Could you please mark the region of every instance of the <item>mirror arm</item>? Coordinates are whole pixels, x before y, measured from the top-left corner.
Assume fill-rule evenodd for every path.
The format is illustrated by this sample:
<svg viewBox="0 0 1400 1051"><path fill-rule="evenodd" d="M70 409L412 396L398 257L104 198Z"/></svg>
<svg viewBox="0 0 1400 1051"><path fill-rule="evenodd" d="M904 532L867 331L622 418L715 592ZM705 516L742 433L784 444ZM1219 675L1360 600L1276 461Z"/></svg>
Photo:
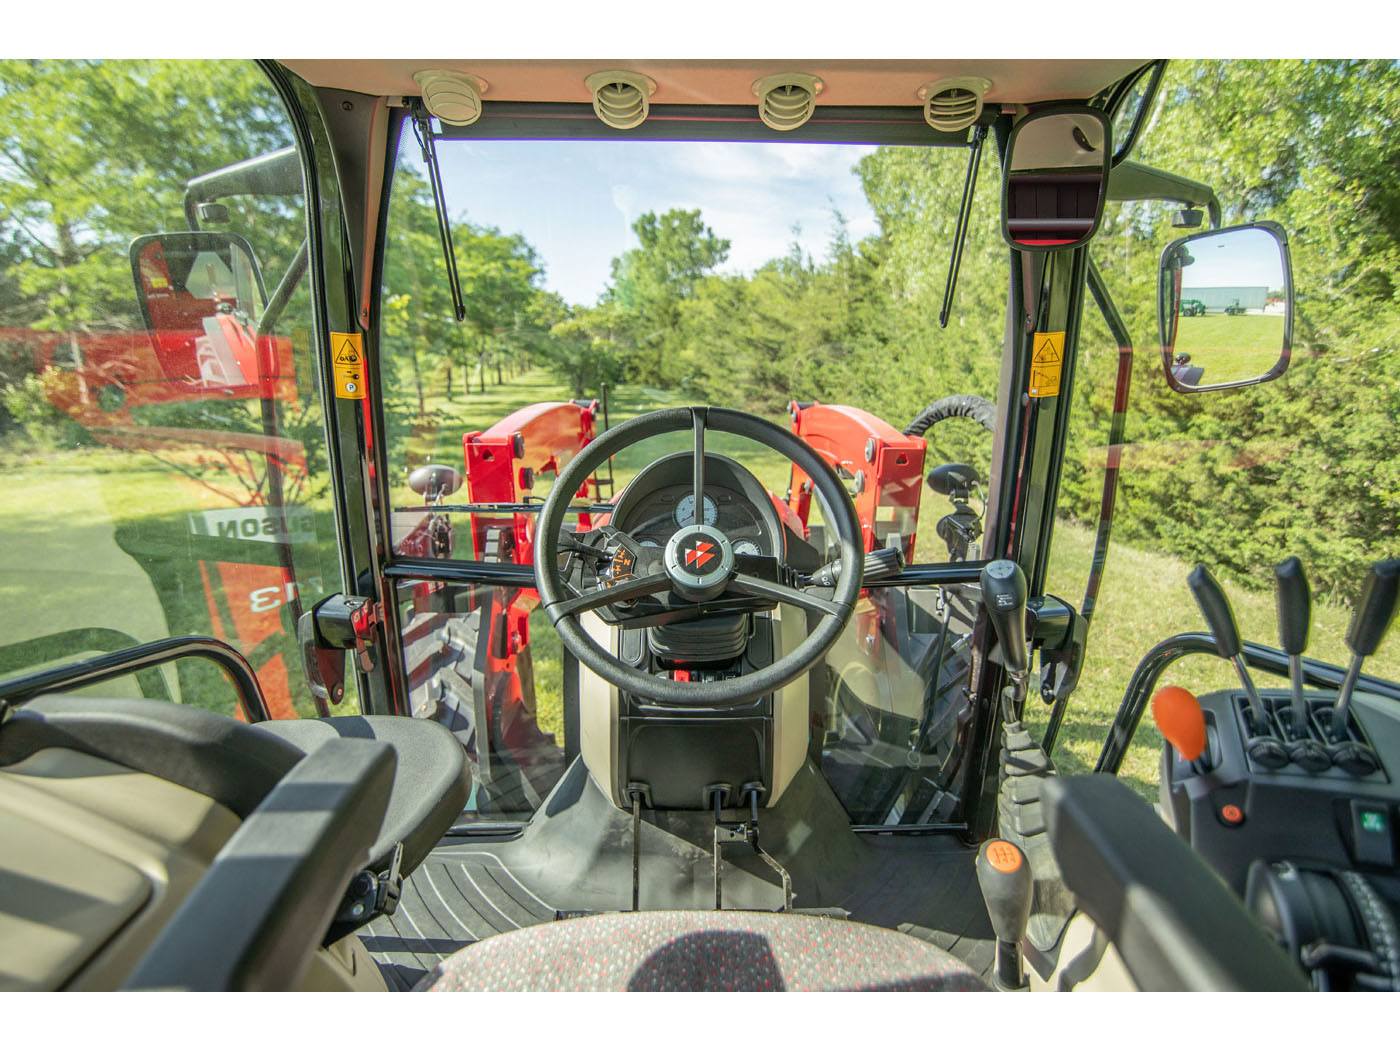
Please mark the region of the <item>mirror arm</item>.
<svg viewBox="0 0 1400 1051"><path fill-rule="evenodd" d="M306 271L309 257L309 244L307 239L303 238L302 242L255 326L255 337L259 340L270 334L297 288Z"/></svg>
<svg viewBox="0 0 1400 1051"><path fill-rule="evenodd" d="M1192 207L1203 207L1207 209L1212 229L1220 228L1222 215L1220 203L1213 189L1206 184L1129 160L1123 160L1113 167L1109 178L1108 199L1116 201L1165 201Z"/></svg>

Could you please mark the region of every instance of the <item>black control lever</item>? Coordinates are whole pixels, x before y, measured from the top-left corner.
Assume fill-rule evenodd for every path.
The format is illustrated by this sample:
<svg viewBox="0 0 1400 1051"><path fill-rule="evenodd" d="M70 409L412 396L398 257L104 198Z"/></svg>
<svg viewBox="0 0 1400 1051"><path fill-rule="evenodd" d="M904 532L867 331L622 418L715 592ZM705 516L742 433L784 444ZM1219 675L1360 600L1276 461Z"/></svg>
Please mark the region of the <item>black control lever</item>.
<svg viewBox="0 0 1400 1051"><path fill-rule="evenodd" d="M1302 654L1306 648L1310 629L1311 601L1310 588L1302 563L1295 555L1275 566L1280 647L1289 655L1291 699L1286 726L1288 740L1286 750L1290 760L1309 772L1320 773L1332 766L1332 758L1325 746L1312 738L1307 704L1303 692Z"/></svg>
<svg viewBox="0 0 1400 1051"><path fill-rule="evenodd" d="M1236 619L1228 599L1218 582L1203 564L1199 564L1188 574L1188 585L1213 636L1218 655L1234 664L1249 702L1250 712L1257 733L1267 733L1269 725L1268 714L1242 658L1242 644Z"/></svg>
<svg viewBox="0 0 1400 1051"><path fill-rule="evenodd" d="M869 582L894 576L903 571L906 563L901 549L888 547L869 552L864 556L862 581ZM837 559L820 567L811 574L807 581L810 585L822 587L834 587L841 574L841 560Z"/></svg>
<svg viewBox="0 0 1400 1051"><path fill-rule="evenodd" d="M1345 642L1353 655L1330 718L1330 731L1335 741L1346 741L1348 711L1364 658L1374 654L1387 632L1395 616L1400 589L1400 558L1375 563L1369 570L1356 604Z"/></svg>
<svg viewBox="0 0 1400 1051"><path fill-rule="evenodd" d="M980 581L982 601L1000 644L1004 665L1014 681L1023 685L1029 671L1029 660L1026 641L1026 613L1028 590L1024 574L1016 562L1002 559L990 562L981 570Z"/></svg>
<svg viewBox="0 0 1400 1051"><path fill-rule="evenodd" d="M1309 584L1301 562L1295 555L1274 566L1277 589L1277 613L1279 629L1280 646L1289 656L1291 691L1290 735L1296 739L1307 736L1308 714L1303 692L1302 655L1306 648L1310 626L1311 600Z"/></svg>
<svg viewBox="0 0 1400 1051"><path fill-rule="evenodd" d="M1200 563L1188 574L1188 585L1213 636L1218 656L1233 662L1248 700L1249 739L1246 746L1249 756L1263 766L1274 770L1288 764L1288 755L1281 743L1272 734L1268 712L1248 671L1242 655L1242 643L1233 610L1225 593L1209 570Z"/></svg>

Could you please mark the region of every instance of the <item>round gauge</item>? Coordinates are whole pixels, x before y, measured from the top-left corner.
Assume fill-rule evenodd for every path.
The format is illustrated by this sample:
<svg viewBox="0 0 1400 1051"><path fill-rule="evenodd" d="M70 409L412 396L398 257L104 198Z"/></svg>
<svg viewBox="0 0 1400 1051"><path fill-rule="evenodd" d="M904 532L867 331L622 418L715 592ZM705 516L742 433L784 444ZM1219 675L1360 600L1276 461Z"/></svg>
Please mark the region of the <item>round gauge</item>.
<svg viewBox="0 0 1400 1051"><path fill-rule="evenodd" d="M640 541L640 546L647 548L660 548L660 544L656 540L647 538Z"/></svg>
<svg viewBox="0 0 1400 1051"><path fill-rule="evenodd" d="M693 523L694 511L694 494L686 494L678 501L674 516L677 526L685 526ZM703 517L705 525L713 525L717 522L718 512L717 504L709 496L705 496L703 504Z"/></svg>
<svg viewBox="0 0 1400 1051"><path fill-rule="evenodd" d="M761 554L761 550L758 544L751 540L743 540L733 544L733 550L736 555L757 556Z"/></svg>

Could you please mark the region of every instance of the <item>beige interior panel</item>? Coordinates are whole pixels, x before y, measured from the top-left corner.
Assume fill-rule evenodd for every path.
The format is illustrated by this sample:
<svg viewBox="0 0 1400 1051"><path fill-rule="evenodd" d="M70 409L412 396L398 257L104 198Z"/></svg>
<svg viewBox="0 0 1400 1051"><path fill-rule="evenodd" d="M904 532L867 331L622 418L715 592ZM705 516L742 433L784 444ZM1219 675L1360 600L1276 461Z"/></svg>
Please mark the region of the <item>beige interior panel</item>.
<svg viewBox="0 0 1400 1051"><path fill-rule="evenodd" d="M613 787L616 779L619 702L617 688L579 662L580 681L579 694L580 753L585 765L598 788L617 806L626 809L631 804L617 798ZM609 652L617 652L616 629L610 627L593 612L586 612L578 619L582 628L592 639Z"/></svg>
<svg viewBox="0 0 1400 1051"><path fill-rule="evenodd" d="M783 60L673 60L621 59L530 61L526 60L392 59L286 59L281 61L312 84L380 96L418 96L421 91L412 74L429 68L469 73L488 82L482 101L591 102L585 77L600 70L622 69L643 74L657 82L651 104L699 104L756 105L753 82L774 73L801 72L819 77L823 83L817 106L920 106L917 90L925 84L953 76L980 76L992 81L986 97L991 102L1023 103L1089 97L1143 65L1146 59L1073 59Z"/></svg>
<svg viewBox="0 0 1400 1051"><path fill-rule="evenodd" d="M0 969L0 991L58 989L145 904L151 894L151 885L138 869L22 812L8 796L0 793Z"/></svg>
<svg viewBox="0 0 1400 1051"><path fill-rule="evenodd" d="M809 673L801 676L776 692L774 710L774 750L771 792L764 804L765 808L776 805L806 760L810 734ZM796 607L781 605L774 610L775 660L791 652L806 638L806 614Z"/></svg>
<svg viewBox="0 0 1400 1051"><path fill-rule="evenodd" d="M1053 970L1042 979L1033 966L1028 971L1031 991L1123 992L1137 991L1138 987L1127 970L1115 948L1110 943L1096 963L1094 958L1098 951L1094 944L1096 926L1088 916L1081 912L1074 915L1064 933L1057 962Z"/></svg>

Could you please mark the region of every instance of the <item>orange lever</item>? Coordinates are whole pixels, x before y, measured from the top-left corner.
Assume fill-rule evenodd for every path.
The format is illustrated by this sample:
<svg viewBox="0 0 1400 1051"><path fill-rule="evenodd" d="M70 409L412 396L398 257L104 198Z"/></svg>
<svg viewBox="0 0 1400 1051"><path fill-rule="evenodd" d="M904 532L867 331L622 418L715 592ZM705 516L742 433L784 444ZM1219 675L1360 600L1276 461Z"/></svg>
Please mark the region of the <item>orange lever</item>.
<svg viewBox="0 0 1400 1051"><path fill-rule="evenodd" d="M1170 685L1158 690L1152 698L1151 709L1153 719L1161 735L1173 745L1185 762L1194 762L1205 750L1207 741L1205 719L1200 705L1195 695L1182 687Z"/></svg>

